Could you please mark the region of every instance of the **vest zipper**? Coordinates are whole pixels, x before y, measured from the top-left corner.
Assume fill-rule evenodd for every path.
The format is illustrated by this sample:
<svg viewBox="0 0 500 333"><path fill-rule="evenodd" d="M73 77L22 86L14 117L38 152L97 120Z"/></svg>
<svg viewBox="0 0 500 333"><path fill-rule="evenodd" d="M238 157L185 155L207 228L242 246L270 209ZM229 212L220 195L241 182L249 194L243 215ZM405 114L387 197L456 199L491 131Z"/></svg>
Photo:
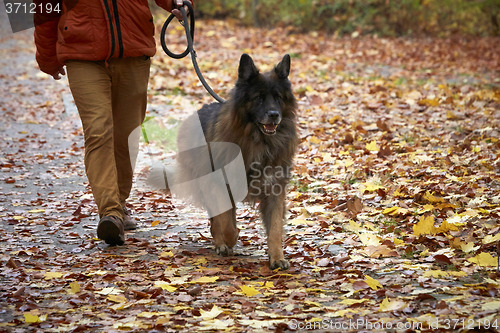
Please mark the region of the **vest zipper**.
<svg viewBox="0 0 500 333"><path fill-rule="evenodd" d="M114 30L112 22L112 18L109 6L107 0L104 0L103 2L105 7L106 13L108 17L108 21L110 30L111 38L111 49L109 57L106 61L107 64L109 60L112 56L113 56L115 47L115 37Z"/></svg>
<svg viewBox="0 0 500 333"><path fill-rule="evenodd" d="M119 53L118 57L121 58L123 57L123 44L121 30L118 11L117 2L116 0L112 0L114 16L117 33L118 44L119 48Z"/></svg>

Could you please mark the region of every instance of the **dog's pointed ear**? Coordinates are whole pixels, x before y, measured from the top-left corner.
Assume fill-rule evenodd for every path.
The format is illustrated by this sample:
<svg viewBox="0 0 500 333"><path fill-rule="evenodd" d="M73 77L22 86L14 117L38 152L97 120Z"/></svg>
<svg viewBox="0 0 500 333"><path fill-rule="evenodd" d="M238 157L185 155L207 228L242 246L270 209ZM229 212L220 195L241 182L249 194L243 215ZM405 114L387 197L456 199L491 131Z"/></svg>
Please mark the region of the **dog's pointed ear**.
<svg viewBox="0 0 500 333"><path fill-rule="evenodd" d="M242 54L240 61L238 72L238 78L246 81L259 74L259 72L254 63L251 57L247 54Z"/></svg>
<svg viewBox="0 0 500 333"><path fill-rule="evenodd" d="M290 72L291 61L290 57L287 53L278 65L276 65L275 70L276 75L281 79L284 79L288 77Z"/></svg>

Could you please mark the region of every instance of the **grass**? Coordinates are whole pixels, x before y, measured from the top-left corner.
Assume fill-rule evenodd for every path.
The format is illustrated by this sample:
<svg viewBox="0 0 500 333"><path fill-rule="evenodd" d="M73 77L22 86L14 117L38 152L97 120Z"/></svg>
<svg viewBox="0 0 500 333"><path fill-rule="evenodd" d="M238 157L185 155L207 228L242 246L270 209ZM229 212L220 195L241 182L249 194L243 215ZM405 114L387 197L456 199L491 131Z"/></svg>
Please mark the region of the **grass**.
<svg viewBox="0 0 500 333"><path fill-rule="evenodd" d="M142 132L142 137L143 141L147 144L152 144L165 151L170 151L176 149L176 140L180 121L170 118L165 122L161 119L157 117L147 117L141 126Z"/></svg>

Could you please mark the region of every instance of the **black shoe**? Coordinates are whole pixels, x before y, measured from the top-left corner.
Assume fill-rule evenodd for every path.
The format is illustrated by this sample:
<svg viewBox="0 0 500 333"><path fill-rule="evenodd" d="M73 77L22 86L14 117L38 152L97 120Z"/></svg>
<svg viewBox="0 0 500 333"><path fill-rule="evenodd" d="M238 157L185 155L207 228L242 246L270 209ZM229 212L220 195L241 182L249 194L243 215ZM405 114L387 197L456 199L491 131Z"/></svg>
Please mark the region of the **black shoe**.
<svg viewBox="0 0 500 333"><path fill-rule="evenodd" d="M131 214L130 210L126 207L124 205L123 209L124 217L123 222L124 226L124 230L133 230L137 229L137 224Z"/></svg>
<svg viewBox="0 0 500 333"><path fill-rule="evenodd" d="M108 244L113 246L116 245L122 245L125 243L124 230L124 225L122 220L117 217L113 216L104 216L100 221L97 228L97 235L99 239L104 240Z"/></svg>

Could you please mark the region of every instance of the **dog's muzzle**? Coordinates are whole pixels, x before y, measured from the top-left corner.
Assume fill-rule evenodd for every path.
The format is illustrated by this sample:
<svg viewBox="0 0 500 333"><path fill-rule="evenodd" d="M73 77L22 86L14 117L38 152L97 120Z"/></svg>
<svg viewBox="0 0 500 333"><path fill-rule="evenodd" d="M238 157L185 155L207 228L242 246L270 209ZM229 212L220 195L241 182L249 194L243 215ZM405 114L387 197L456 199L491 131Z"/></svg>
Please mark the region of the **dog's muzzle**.
<svg viewBox="0 0 500 333"><path fill-rule="evenodd" d="M274 135L276 132L281 121L281 115L279 111L271 110L267 111L263 121L259 122L259 127L262 132L267 135Z"/></svg>

